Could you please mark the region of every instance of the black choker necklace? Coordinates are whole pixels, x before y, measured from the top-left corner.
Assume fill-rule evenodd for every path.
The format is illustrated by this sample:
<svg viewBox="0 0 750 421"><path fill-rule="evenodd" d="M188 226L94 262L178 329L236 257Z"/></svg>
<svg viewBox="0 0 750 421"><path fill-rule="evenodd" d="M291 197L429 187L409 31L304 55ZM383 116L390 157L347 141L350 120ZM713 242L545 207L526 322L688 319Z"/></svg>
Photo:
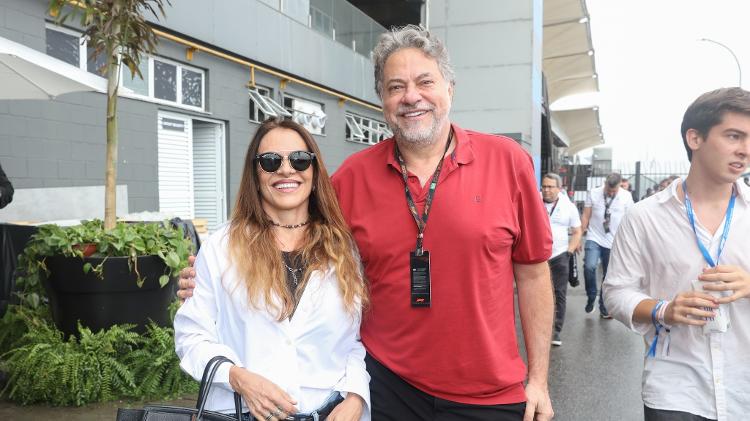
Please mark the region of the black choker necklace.
<svg viewBox="0 0 750 421"><path fill-rule="evenodd" d="M290 229L294 229L299 228L306 225L310 222L309 219L307 221L297 224L290 225L282 224L279 223L272 220L270 220L271 224L282 228Z"/></svg>

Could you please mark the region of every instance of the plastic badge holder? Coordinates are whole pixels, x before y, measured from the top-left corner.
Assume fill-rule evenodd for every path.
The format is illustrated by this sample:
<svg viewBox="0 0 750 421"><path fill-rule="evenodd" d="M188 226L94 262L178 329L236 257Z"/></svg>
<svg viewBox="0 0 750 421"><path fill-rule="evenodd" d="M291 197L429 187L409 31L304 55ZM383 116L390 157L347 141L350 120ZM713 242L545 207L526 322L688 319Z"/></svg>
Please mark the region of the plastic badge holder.
<svg viewBox="0 0 750 421"><path fill-rule="evenodd" d="M702 318L709 321L703 327L703 334L716 333L723 333L727 331L730 321L728 311L724 305L719 305L719 307L714 310L716 315L714 318ZM692 281L693 290L706 293L718 298L725 296L724 292L720 291L712 291L704 290L703 286L710 283L708 282L703 282L696 279ZM709 311L713 310L710 308L705 308L705 310Z"/></svg>

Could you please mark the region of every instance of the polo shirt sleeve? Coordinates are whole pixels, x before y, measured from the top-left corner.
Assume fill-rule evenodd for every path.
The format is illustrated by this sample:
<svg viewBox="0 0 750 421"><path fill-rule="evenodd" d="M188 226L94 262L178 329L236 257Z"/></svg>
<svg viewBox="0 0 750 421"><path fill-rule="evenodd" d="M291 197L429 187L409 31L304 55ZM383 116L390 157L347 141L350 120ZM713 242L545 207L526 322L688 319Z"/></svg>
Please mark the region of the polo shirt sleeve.
<svg viewBox="0 0 750 421"><path fill-rule="evenodd" d="M523 151L523 156L516 160L516 184L517 190L514 202L516 217L518 224L518 233L513 246L512 257L513 263L528 264L534 264L548 260L551 255L552 239L548 215L538 193L533 164L530 156Z"/></svg>

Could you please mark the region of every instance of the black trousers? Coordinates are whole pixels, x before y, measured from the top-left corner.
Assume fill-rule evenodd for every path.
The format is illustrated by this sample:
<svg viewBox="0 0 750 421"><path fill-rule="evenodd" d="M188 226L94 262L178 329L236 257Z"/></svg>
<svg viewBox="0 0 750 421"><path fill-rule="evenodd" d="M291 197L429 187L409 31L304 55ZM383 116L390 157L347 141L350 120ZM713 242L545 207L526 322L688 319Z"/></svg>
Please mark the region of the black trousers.
<svg viewBox="0 0 750 421"><path fill-rule="evenodd" d="M700 416L685 412L668 410L654 409L648 407L644 405L644 420L647 421L712 421Z"/></svg>
<svg viewBox="0 0 750 421"><path fill-rule="evenodd" d="M562 331L565 317L566 309L567 292L569 273L569 254L565 252L549 260L550 271L554 289L555 301L555 310L554 331L558 333Z"/></svg>
<svg viewBox="0 0 750 421"><path fill-rule="evenodd" d="M367 370L371 377L370 387L373 421L518 421L522 420L526 405L525 402L505 405L472 405L454 402L435 397L413 387L368 354L365 359Z"/></svg>

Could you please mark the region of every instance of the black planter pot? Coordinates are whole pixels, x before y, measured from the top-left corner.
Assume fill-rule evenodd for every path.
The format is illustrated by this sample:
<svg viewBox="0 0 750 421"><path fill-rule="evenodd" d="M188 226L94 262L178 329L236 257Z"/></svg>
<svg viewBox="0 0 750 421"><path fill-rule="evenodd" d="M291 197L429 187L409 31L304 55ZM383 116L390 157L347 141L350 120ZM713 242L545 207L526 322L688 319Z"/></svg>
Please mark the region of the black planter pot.
<svg viewBox="0 0 750 421"><path fill-rule="evenodd" d="M173 279L162 288L158 281L159 277L167 272L168 268L158 256L142 256L137 258L138 271L145 280L142 286L138 287L136 281L136 274L129 269L126 257L108 257L104 263L103 273L105 279L100 279L93 271L84 274L83 265L88 262L95 267L106 259L95 257L85 258L56 256L46 258L46 265L50 273L44 283L49 299L52 316L57 327L68 336L72 334L77 335L77 321L94 332L111 327L116 324L135 324L137 332L143 332L150 319L162 326L169 326L168 306L174 298Z"/></svg>

